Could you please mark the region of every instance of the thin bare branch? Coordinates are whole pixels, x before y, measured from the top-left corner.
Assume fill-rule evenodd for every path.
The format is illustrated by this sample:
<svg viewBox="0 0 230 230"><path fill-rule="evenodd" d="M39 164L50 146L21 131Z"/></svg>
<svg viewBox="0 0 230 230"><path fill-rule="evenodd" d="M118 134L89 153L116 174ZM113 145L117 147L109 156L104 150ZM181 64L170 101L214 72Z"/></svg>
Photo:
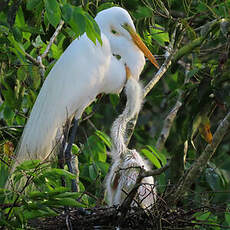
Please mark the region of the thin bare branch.
<svg viewBox="0 0 230 230"><path fill-rule="evenodd" d="M37 59L36 59L26 52L25 53L26 58L30 61L35 65L39 67L42 78L42 80L44 80L45 68L45 67L42 62L43 61L41 60L47 56L50 49L55 40L63 26L64 25L64 21L62 19L59 24L51 38L43 54L38 56Z"/></svg>
<svg viewBox="0 0 230 230"><path fill-rule="evenodd" d="M219 125L216 131L213 136L213 140L212 143L207 145L203 152L200 156L191 167L188 171L180 180L175 190L171 195L169 199L169 202L173 203L177 202L190 187L195 180L200 176L208 162L212 157L215 153L217 148L223 139L225 135L229 132L230 126L230 110L229 112L222 121Z"/></svg>
<svg viewBox="0 0 230 230"><path fill-rule="evenodd" d="M171 128L173 124L174 120L176 117L178 111L182 105L181 101L179 100L177 100L177 101L173 108L169 113L165 119L164 122L162 130L156 144L156 148L160 151L162 150L167 139L169 135Z"/></svg>
<svg viewBox="0 0 230 230"><path fill-rule="evenodd" d="M42 59L46 57L51 47L59 33L62 28L64 24L64 22L62 19L59 24L51 38L48 45L47 45L46 49L42 55L40 56L41 58Z"/></svg>
<svg viewBox="0 0 230 230"><path fill-rule="evenodd" d="M36 59L26 52L25 53L26 58L34 64L34 65L39 66L40 66L40 64Z"/></svg>
<svg viewBox="0 0 230 230"><path fill-rule="evenodd" d="M142 180L144 177L155 176L159 175L166 171L169 167L170 166L170 162L169 162L163 167L158 169L147 171L141 171L140 177L141 177Z"/></svg>
<svg viewBox="0 0 230 230"><path fill-rule="evenodd" d="M146 97L146 96L158 82L168 69L171 64L171 61L173 57L173 54L170 54L166 59L162 65L161 67L156 74L149 83L145 86L144 91L144 97Z"/></svg>

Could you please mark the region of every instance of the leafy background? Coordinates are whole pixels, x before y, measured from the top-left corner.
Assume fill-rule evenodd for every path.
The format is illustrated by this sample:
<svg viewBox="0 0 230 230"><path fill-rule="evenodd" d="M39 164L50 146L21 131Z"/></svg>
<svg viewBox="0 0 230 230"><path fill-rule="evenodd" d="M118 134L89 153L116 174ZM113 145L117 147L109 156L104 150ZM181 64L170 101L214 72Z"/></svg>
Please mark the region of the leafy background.
<svg viewBox="0 0 230 230"><path fill-rule="evenodd" d="M0 185L3 189L8 174L12 156L22 133L23 128L45 78L58 58L73 40L84 33L94 42L101 41L99 28L93 19L97 12L109 7L117 5L121 6L128 10L132 17L139 33L149 48L156 56L159 63L163 63L166 49L173 37L178 41L183 38L174 57L170 68L161 80L146 98L130 143L130 147L135 148L151 161L153 168L158 168L166 164L166 159L174 159L170 170L156 178L158 191L163 192L167 183L175 184L183 173L203 151L207 143L202 136L203 126L211 126L212 133L229 110L230 100L230 71L229 52L230 26L229 22L230 8L230 0L185 0L181 1L171 0L166 1L154 0L96 1L58 0L1 0L0 5L0 147ZM22 178L22 169L27 175L26 181L31 180L37 189L28 191L27 195L8 190L7 197L2 188L1 193L2 210L0 214L0 224L6 225L10 228L24 227L28 219L37 217L57 214L55 208L65 206L91 207L97 205L105 205L103 181L110 165L110 158L107 153L111 150L111 141L109 137L111 124L125 106L125 96L121 95L105 95L87 108L82 118L73 152L79 157L80 180L81 193L72 193L70 189L70 180L76 177L69 172L45 164L26 162L17 170L15 182ZM230 226L229 202L230 198L230 156L229 134L226 135L213 158L204 169L202 176L195 181L183 202L184 207L193 199L197 205L210 206L216 205L224 210L221 214L212 209L205 213L196 213L198 220L204 220L224 226ZM180 97L182 105L177 115L164 148L160 151L156 150L155 145L163 125L164 120L178 99ZM62 19L65 23L43 61L44 69L39 68L37 57L43 54L55 30ZM143 85L147 84L156 71L148 61L140 78ZM186 162L184 162L184 144L188 140L188 148ZM66 178L66 187L61 186L60 176ZM179 25L180 28L174 36L173 31ZM18 204L18 206L9 206L5 204ZM210 229L222 229L217 226Z"/></svg>

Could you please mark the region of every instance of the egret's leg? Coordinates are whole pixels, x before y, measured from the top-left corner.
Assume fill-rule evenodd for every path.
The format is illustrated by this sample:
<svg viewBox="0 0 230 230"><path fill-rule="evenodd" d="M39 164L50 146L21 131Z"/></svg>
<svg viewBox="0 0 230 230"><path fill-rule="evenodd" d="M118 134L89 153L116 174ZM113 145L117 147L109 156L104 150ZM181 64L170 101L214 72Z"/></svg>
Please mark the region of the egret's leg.
<svg viewBox="0 0 230 230"><path fill-rule="evenodd" d="M76 136L78 124L78 119L74 118L73 119L73 125L71 129L71 132L69 138L68 144L65 151L65 161L67 165L69 170L71 173L75 173L73 169L73 167L71 163L72 161L72 153L71 155L72 146L74 142ZM78 188L76 182L76 180L72 180L72 190L75 192L77 192Z"/></svg>

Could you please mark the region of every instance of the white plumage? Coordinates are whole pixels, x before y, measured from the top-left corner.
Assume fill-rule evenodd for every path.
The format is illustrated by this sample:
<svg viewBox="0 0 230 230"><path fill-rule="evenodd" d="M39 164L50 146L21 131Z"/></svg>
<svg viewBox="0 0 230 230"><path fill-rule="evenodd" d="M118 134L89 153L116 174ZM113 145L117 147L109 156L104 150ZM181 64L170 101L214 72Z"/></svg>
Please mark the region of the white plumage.
<svg viewBox="0 0 230 230"><path fill-rule="evenodd" d="M144 52L151 62L157 66L154 57L150 55L143 43L141 45L135 32L135 28L131 18L127 11L118 7L114 7L100 12L95 19L101 30L102 46L98 43L95 45L85 34L73 41L53 67L46 79L42 87L34 105L22 135L17 151L17 156L16 160L17 164L27 159L39 159L44 160L53 151L62 134L62 130L66 120L75 117L80 118L84 110L95 98L99 93L119 93L123 87L126 80L125 62L134 77L138 78L145 64ZM114 55L120 55L121 59L118 61Z"/></svg>
<svg viewBox="0 0 230 230"><path fill-rule="evenodd" d="M106 187L108 199L110 205L116 205L121 204L129 193L133 188L136 182L140 169L136 167L141 167L146 170L150 170L148 164L140 155L136 150L131 150L127 148L126 143L126 138L127 124L135 115L140 110L143 98L142 88L138 82L131 77L127 81L125 89L126 91L127 101L126 106L123 112L114 122L111 131L111 135L113 142L113 148L111 152L112 158L112 165L109 173L106 179ZM155 198L155 194L154 181L153 177L145 177L142 181L142 185L139 187L136 198L136 202L144 208L149 208L153 205ZM134 201L132 205L138 205Z"/></svg>

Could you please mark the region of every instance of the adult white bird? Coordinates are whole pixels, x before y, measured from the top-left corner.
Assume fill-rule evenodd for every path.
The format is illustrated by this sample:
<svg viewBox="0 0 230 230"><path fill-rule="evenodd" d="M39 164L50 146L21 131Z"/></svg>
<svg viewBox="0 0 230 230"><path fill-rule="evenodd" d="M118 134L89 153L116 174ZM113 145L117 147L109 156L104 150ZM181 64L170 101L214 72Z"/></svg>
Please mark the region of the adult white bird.
<svg viewBox="0 0 230 230"><path fill-rule="evenodd" d="M119 7L113 7L102 11L97 15L95 19L98 24L101 31L102 45L98 43L95 45L85 34L73 41L56 63L48 75L40 91L23 132L19 145L17 149L16 164L20 163L24 160L33 159L46 159L54 150L58 140L63 131L63 126L67 119L75 118L79 119L87 106L94 101L96 96L101 93L119 93L125 84L126 78L125 63L129 68L134 78L138 78L145 64L144 54L157 68L158 66L156 60L137 34L132 20L127 11ZM122 58L118 61L115 55L119 55Z"/></svg>

